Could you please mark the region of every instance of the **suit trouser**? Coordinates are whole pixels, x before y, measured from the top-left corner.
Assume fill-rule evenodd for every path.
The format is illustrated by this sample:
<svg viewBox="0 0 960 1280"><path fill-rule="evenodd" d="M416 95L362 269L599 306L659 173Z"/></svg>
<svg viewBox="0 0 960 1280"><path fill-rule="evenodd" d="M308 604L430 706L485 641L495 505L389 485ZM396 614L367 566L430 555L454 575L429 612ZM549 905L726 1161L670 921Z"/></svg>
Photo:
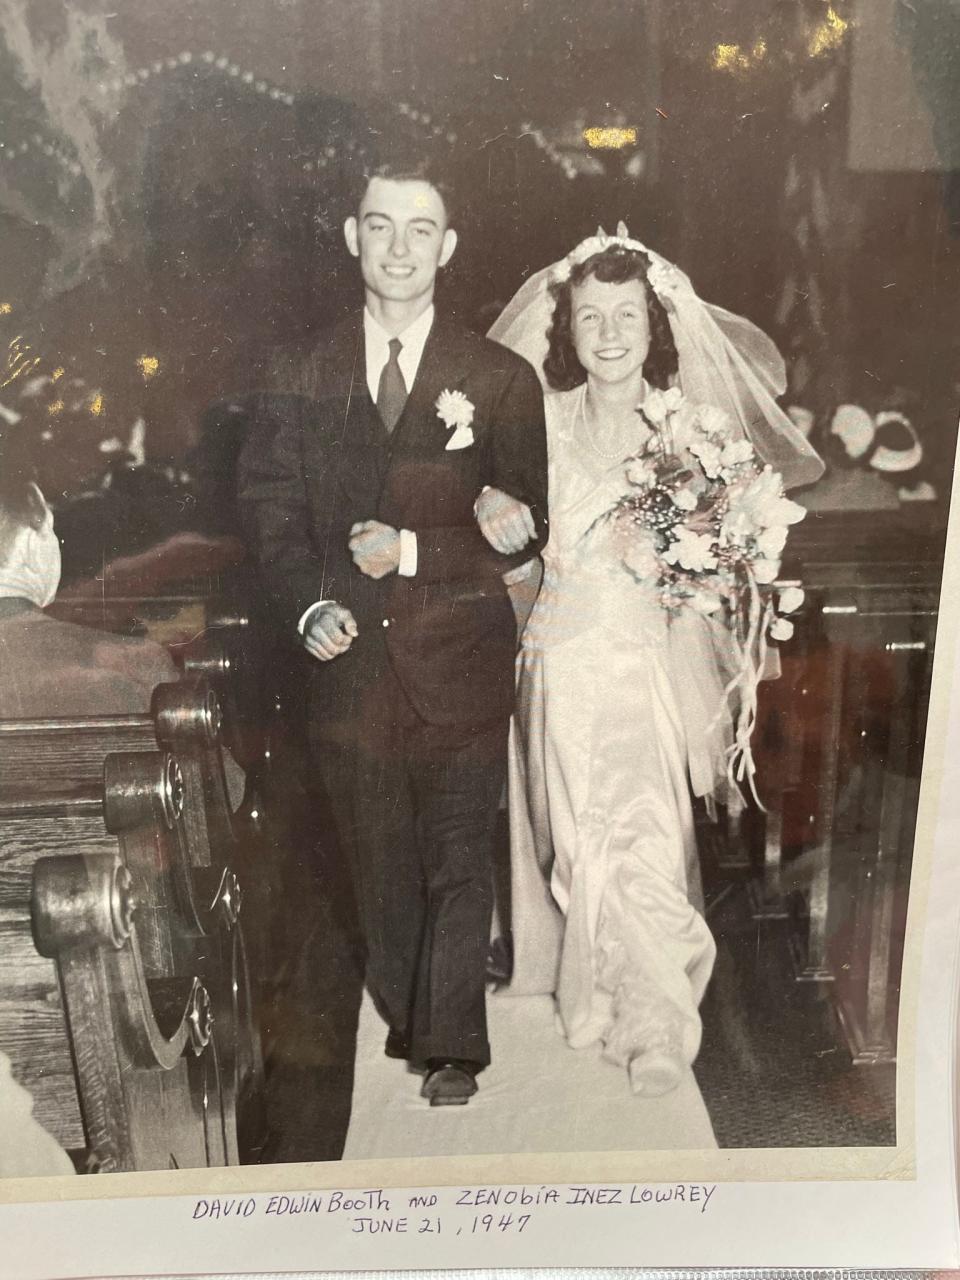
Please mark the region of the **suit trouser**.
<svg viewBox="0 0 960 1280"><path fill-rule="evenodd" d="M350 712L331 715L321 702L311 713L313 753L331 803L341 847L349 860L367 958L367 984L390 1026L408 1037L414 1063L433 1057L460 1057L484 1064L490 1060L485 1011L485 976L492 908L492 849L496 814L504 780L508 719L478 726L432 726L417 714L393 671L384 645L375 643L363 654L362 685L354 695Z"/></svg>

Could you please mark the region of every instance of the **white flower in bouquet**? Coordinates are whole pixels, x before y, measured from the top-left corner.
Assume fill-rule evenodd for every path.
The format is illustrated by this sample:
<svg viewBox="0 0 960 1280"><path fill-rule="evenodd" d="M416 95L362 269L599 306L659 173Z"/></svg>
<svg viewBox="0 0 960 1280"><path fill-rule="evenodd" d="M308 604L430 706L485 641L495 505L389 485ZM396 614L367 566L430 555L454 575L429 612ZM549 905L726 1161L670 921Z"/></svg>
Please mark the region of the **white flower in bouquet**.
<svg viewBox="0 0 960 1280"><path fill-rule="evenodd" d="M768 466L745 487L731 489L729 511L724 523L725 528L736 535L795 524L804 519L806 513L803 507L783 496L781 476Z"/></svg>
<svg viewBox="0 0 960 1280"><path fill-rule="evenodd" d="M666 420L667 412L663 392L658 389L651 389L646 395L640 407L643 414L648 420L656 426L661 426Z"/></svg>
<svg viewBox="0 0 960 1280"><path fill-rule="evenodd" d="M689 450L699 461L706 476L711 479L716 479L720 476L722 449L705 438L700 438L692 442L689 446Z"/></svg>
<svg viewBox="0 0 960 1280"><path fill-rule="evenodd" d="M672 613L686 608L705 616L717 615L736 634L754 626L751 600L760 602L764 630L770 639L788 639L793 626L784 615L795 611L804 601L799 587L775 591L790 526L805 518L805 509L784 497L782 477L768 465L763 467L750 441L735 436L727 415L715 407L689 404L676 389L650 391L640 409L655 430L642 452L623 465L629 488L606 515L616 519L620 537L617 559L639 583L657 584L661 606ZM780 608L774 610L774 595L780 595Z"/></svg>
<svg viewBox="0 0 960 1280"><path fill-rule="evenodd" d="M656 426L662 426L670 414L675 413L683 401L682 393L679 388L674 387L664 390L655 388L648 391L640 407L645 417Z"/></svg>
<svg viewBox="0 0 960 1280"><path fill-rule="evenodd" d="M754 455L753 447L747 439L730 441L723 446L721 460L724 467L733 467L751 460Z"/></svg>
<svg viewBox="0 0 960 1280"><path fill-rule="evenodd" d="M664 560L692 572L700 572L715 569L719 563L713 551L713 540L709 535L697 533L685 526L675 530L676 538L663 553Z"/></svg>
<svg viewBox="0 0 960 1280"><path fill-rule="evenodd" d="M740 547L751 534L751 525L746 515L738 511L730 511L722 521L720 532L720 544L726 547Z"/></svg>
<svg viewBox="0 0 960 1280"><path fill-rule="evenodd" d="M762 585L769 585L775 581L780 569L780 564L779 560L758 559L753 562L753 571L756 582Z"/></svg>
<svg viewBox="0 0 960 1280"><path fill-rule="evenodd" d="M780 559L786 543L788 534L787 526L779 525L762 531L756 538L757 549L765 559Z"/></svg>
<svg viewBox="0 0 960 1280"><path fill-rule="evenodd" d="M805 599L805 593L801 588L792 586L783 590L779 595L778 606L780 612L785 614L794 612L801 607Z"/></svg>
<svg viewBox="0 0 960 1280"><path fill-rule="evenodd" d="M688 405L683 405L679 411L673 414L669 426L669 444L671 452L675 454L680 454L685 450L689 451L690 446L694 441L703 438L696 411L690 409Z"/></svg>
<svg viewBox="0 0 960 1280"><path fill-rule="evenodd" d="M634 457L626 468L625 475L630 484L643 488L649 488L655 481L655 472L652 460Z"/></svg>
<svg viewBox="0 0 960 1280"><path fill-rule="evenodd" d="M674 505L682 511L689 512L696 510L698 503L698 497L690 485L686 485L672 494L672 498Z"/></svg>
<svg viewBox="0 0 960 1280"><path fill-rule="evenodd" d="M799 587L776 588L789 527L805 518L805 509L784 496L782 475L761 463L751 442L736 432L726 414L716 407L692 405L675 389L649 391L639 411L654 430L639 454L624 463L627 490L596 523L612 520L619 536L617 560L641 586L654 587L659 605L673 617L682 617L684 609L727 629L740 667L722 694L726 701L739 703L734 753L728 766L734 783L753 775L749 743L767 642L790 640L795 626L786 615L801 607L804 597Z"/></svg>
<svg viewBox="0 0 960 1280"><path fill-rule="evenodd" d="M708 436L724 439L729 435L730 427L730 420L724 411L713 405L703 405L698 407L697 414L701 430Z"/></svg>
<svg viewBox="0 0 960 1280"><path fill-rule="evenodd" d="M668 413L674 412L680 408L684 401L683 393L679 387L674 386L666 389L662 393L663 397Z"/></svg>

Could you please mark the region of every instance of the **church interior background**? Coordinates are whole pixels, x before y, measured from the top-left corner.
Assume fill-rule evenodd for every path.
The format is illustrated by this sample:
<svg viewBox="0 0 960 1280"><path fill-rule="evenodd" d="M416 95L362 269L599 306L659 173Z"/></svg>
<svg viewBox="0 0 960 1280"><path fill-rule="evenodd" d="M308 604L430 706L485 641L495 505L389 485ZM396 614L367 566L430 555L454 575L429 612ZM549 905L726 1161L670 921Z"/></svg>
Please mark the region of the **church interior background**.
<svg viewBox="0 0 960 1280"><path fill-rule="evenodd" d="M463 196L460 251L441 283L440 302L470 327L484 331L523 280L603 223L611 232L619 221L689 273L701 296L748 316L775 337L789 364L787 403L801 409L815 445L829 452L832 415L842 403L908 416L924 444L922 479L936 494L877 519L855 511L808 517L791 552L809 599L763 725L768 810L714 832L703 822L704 872L720 953L696 1075L720 1146L888 1146L894 1141L899 973L960 393L960 11L947 0L908 5L890 0L354 0L179 0L114 8L98 0L2 0L0 10L0 416L19 416L35 438L42 487L53 505L64 556L60 617L161 639L177 652L215 617L235 655L233 701L261 698L251 600L233 508L231 402L258 387L275 349L318 333L356 302L355 277L340 236L352 175L399 135L443 152ZM245 868L256 972L266 1066L266 1109L274 1129L296 1111L296 1131L281 1140L251 1137L244 1159L338 1158L350 1113L358 977L349 963L349 911L317 903L302 839L288 829L275 837L273 865ZM306 930L323 929L324 972L306 974L279 943L295 898ZM262 768L263 735L246 748L248 769ZM265 770L260 795L285 794L275 771Z"/></svg>

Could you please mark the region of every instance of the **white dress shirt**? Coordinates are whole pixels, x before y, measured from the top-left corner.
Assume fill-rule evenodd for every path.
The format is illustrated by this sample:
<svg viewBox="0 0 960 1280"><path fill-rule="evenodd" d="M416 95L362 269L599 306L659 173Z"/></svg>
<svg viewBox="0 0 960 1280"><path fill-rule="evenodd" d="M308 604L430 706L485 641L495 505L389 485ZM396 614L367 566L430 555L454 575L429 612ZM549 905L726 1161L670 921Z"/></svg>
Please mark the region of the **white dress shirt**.
<svg viewBox="0 0 960 1280"><path fill-rule="evenodd" d="M398 360L408 394L416 378L426 341L434 319L435 309L432 303L408 328L396 336L402 345ZM366 373L368 389L372 400L376 404L382 372L389 359L389 342L393 336L385 331L366 307L363 314Z"/></svg>
<svg viewBox="0 0 960 1280"><path fill-rule="evenodd" d="M372 400L376 404L382 372L389 359L389 342L394 335L402 343L398 362L409 394L417 375L423 352L434 319L435 309L432 304L399 335L388 334L366 307L363 312L366 376L368 389ZM400 554L398 575L412 577L416 575L418 562L417 538L415 532L400 528ZM329 601L317 601L305 610L298 623L298 630L302 636L308 618L313 611Z"/></svg>

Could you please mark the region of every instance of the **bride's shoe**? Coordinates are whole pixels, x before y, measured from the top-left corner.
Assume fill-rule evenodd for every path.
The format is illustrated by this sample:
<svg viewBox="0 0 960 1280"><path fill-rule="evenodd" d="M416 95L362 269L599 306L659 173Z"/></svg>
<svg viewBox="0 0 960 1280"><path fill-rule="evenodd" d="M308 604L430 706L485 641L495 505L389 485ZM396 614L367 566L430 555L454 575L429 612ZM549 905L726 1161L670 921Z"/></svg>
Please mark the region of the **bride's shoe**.
<svg viewBox="0 0 960 1280"><path fill-rule="evenodd" d="M638 1095L651 1098L665 1095L676 1088L696 1053L697 1044L692 1045L693 1052L687 1057L685 1041L685 1025L680 1012L648 984L644 986L635 978L632 985L620 984L611 1010L612 1020L602 1037L604 1041L603 1058L627 1071L632 1091Z"/></svg>
<svg viewBox="0 0 960 1280"><path fill-rule="evenodd" d="M678 1086L684 1070L684 1064L679 1056L662 1047L650 1049L632 1058L627 1066L632 1092L647 1097L657 1097L667 1094Z"/></svg>

